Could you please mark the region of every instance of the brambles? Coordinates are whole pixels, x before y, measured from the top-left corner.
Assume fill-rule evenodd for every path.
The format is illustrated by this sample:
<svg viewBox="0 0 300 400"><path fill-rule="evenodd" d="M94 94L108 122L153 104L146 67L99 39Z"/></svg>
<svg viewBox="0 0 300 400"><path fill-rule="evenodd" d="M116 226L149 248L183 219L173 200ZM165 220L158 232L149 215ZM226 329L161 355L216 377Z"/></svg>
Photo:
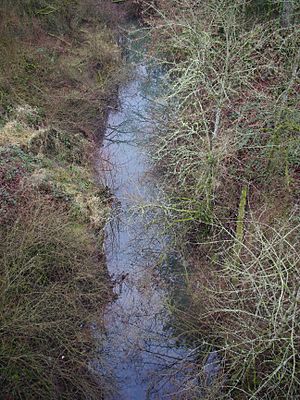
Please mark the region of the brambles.
<svg viewBox="0 0 300 400"><path fill-rule="evenodd" d="M298 222L296 216L299 191L299 117L297 93L299 85L299 48L300 32L295 14L294 23L283 29L280 23L280 2L268 2L268 8L258 16L254 2L203 1L176 1L170 2L160 1L159 19L152 21L154 40L153 47L167 69L168 91L162 116L159 109L155 111L161 123L151 149L162 187L166 192L163 204L159 204L160 218L164 218L176 242L177 248L191 265L185 276L189 290L190 303L188 308L177 305L172 309L176 318L175 323L182 335L187 337L203 350L201 356L205 362L207 351L218 349L223 362L218 398L250 399L295 399L300 387L300 371L296 355L299 351L299 308L297 276L299 272L299 259L296 251Z"/></svg>
<svg viewBox="0 0 300 400"><path fill-rule="evenodd" d="M207 253L201 253L192 255L189 260L193 267L186 277L186 284L189 301L188 307L177 306L173 310L179 330L200 348L199 383L203 383L203 369L200 362L205 362L207 351L217 350L221 360L220 369L215 384L220 384L221 390L217 398L260 399L281 399L284 393L287 399L295 399L299 389L299 365L296 357L300 350L298 338L300 333L299 316L299 292L298 275L300 258L297 252L298 234L299 228L294 215L290 220L273 222L272 227L254 220L245 221L247 228L243 242L239 241L228 232L224 231L231 239L219 247L219 253L213 253L212 249Z"/></svg>

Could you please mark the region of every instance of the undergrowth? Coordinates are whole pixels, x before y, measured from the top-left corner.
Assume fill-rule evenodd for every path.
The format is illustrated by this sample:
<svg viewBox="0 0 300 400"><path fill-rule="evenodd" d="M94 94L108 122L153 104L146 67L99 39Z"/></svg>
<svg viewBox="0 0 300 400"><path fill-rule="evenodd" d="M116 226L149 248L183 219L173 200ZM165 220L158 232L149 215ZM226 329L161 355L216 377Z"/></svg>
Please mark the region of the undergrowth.
<svg viewBox="0 0 300 400"><path fill-rule="evenodd" d="M119 50L112 32L101 19L101 7L92 0L84 4L84 11L82 2L71 1L65 2L67 9L62 6L63 2L56 2L51 7L52 11L45 15L34 12L38 16L33 17L30 12L26 13L26 6L4 2L0 7L1 22L0 29L1 36L0 45L2 55L0 63L0 93L2 118L10 115L17 106L27 107L27 103L36 109L39 122L50 123L60 128L90 136L96 134L105 116L104 106L116 83L116 73L121 62ZM57 23L61 19L67 18L68 12L74 18L79 20L77 25L71 24L70 29L62 20L59 32L49 28L44 18L53 18ZM29 2L33 8L40 9L37 3ZM17 21L21 25L20 30L16 29Z"/></svg>
<svg viewBox="0 0 300 400"><path fill-rule="evenodd" d="M157 122L155 139L151 145L151 152L165 196L163 203L155 204L159 220L163 219L175 241L177 249L190 266L184 275L187 284L190 303L187 308L171 302L179 334L191 341L199 351L199 390L202 396L213 398L256 399L296 399L300 389L299 350L299 259L296 249L297 244L299 180L299 134L300 124L298 103L300 54L299 7L295 1L290 25L282 23L283 3L279 1L270 1L260 5L253 1L161 1L157 5L155 18L149 18L154 38L152 55L165 67L168 92L162 105L153 111ZM205 361L213 349L219 350L220 368L211 388L205 386Z"/></svg>
<svg viewBox="0 0 300 400"><path fill-rule="evenodd" d="M91 332L91 323L95 324L110 295L106 280L104 264L95 254L95 245L93 235L87 231L85 226L73 221L68 212L64 207L44 197L38 197L33 192L30 199L28 191L26 195L27 202L23 202L15 209L13 218L6 225L1 224L0 265L1 283L0 287L1 299L0 315L1 323L0 333L1 339L0 351L1 389L1 399L28 399L36 398L65 399L100 398L105 390L105 383L99 378L95 379L88 369L88 365L95 353L96 344Z"/></svg>
<svg viewBox="0 0 300 400"><path fill-rule="evenodd" d="M115 94L117 83L122 79L120 50L117 43L116 26L125 16L124 12L109 1L55 0L51 1L37 0L15 1L5 0L0 3L0 163L0 366L1 399L99 399L112 389L104 377L105 370L93 371L91 366L94 358L101 365L100 344L93 333L95 326L99 331L104 327L101 318L104 306L111 300L111 288L102 253L103 229L109 211L110 195L107 188L95 182L93 165L95 142L100 140L106 117L108 104Z"/></svg>

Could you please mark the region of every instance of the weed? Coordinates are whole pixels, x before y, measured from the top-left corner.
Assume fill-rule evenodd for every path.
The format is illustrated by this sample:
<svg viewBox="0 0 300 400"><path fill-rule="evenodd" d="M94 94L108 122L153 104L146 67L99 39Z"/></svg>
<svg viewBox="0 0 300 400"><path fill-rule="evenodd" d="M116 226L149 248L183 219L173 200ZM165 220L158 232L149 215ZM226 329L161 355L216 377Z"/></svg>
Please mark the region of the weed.
<svg viewBox="0 0 300 400"><path fill-rule="evenodd" d="M92 366L93 357L101 364L100 344L93 334L93 327L103 329L99 317L105 304L110 300L111 288L105 271L102 253L102 234L98 235L107 216L107 193L93 181L91 163L94 141L105 119L105 108L117 80L115 76L121 62L114 34L104 25L99 2L70 0L59 1L33 0L18 1L4 0L0 6L0 135L0 312L0 370L1 398L8 399L100 399L109 388L99 371L95 375Z"/></svg>

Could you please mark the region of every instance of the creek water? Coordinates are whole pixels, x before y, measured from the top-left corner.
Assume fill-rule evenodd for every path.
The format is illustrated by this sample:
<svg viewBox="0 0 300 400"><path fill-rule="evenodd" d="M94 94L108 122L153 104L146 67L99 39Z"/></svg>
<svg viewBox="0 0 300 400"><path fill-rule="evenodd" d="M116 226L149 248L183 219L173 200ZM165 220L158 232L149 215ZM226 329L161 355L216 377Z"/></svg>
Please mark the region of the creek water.
<svg viewBox="0 0 300 400"><path fill-rule="evenodd" d="M146 61L146 47L144 38L133 34L129 40L127 59L132 68L132 78L119 89L119 104L116 110L111 111L108 119L106 133L100 157L103 161L101 175L105 169L106 183L115 195L112 222L107 225L105 247L108 271L115 282L116 300L106 309L105 322L106 332L103 352L111 375L115 380L116 391L111 398L118 400L173 399L185 398L191 367L191 351L177 341L170 325L170 314L166 305L168 297L168 288L157 267L161 262L168 238L161 234L157 225L152 225L143 218L142 206L150 202L153 197L157 195L155 178L150 174L150 162L143 142L155 133L150 111L153 98L159 91L163 72L154 69ZM139 205L140 211L132 212Z"/></svg>

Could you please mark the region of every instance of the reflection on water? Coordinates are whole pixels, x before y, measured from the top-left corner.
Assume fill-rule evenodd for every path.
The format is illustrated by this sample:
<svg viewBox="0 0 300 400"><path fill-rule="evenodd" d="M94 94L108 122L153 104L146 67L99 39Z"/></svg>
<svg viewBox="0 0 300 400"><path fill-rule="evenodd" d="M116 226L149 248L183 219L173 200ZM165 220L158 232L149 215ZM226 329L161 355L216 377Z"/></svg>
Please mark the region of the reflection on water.
<svg viewBox="0 0 300 400"><path fill-rule="evenodd" d="M157 81L149 71L146 62L142 60L134 66L134 78L120 89L118 110L110 112L107 130L101 157L108 161L101 166L106 170L107 185L112 189L116 197L113 223L107 226L106 253L109 272L116 283L115 291L118 296L117 300L109 306L106 312L106 337L104 351L113 375L117 380L118 393L113 398L121 400L165 399L184 398L186 387L182 384L188 382L189 361L192 352L183 347L179 347L172 335L171 329L167 328L170 317L166 306L167 290L156 268L161 258L161 253L167 239L153 226L147 229L141 214L128 212L136 204L147 203L155 193L155 183L148 175L149 166L146 152L140 144L151 132L151 115L149 111L149 93L157 88Z"/></svg>

